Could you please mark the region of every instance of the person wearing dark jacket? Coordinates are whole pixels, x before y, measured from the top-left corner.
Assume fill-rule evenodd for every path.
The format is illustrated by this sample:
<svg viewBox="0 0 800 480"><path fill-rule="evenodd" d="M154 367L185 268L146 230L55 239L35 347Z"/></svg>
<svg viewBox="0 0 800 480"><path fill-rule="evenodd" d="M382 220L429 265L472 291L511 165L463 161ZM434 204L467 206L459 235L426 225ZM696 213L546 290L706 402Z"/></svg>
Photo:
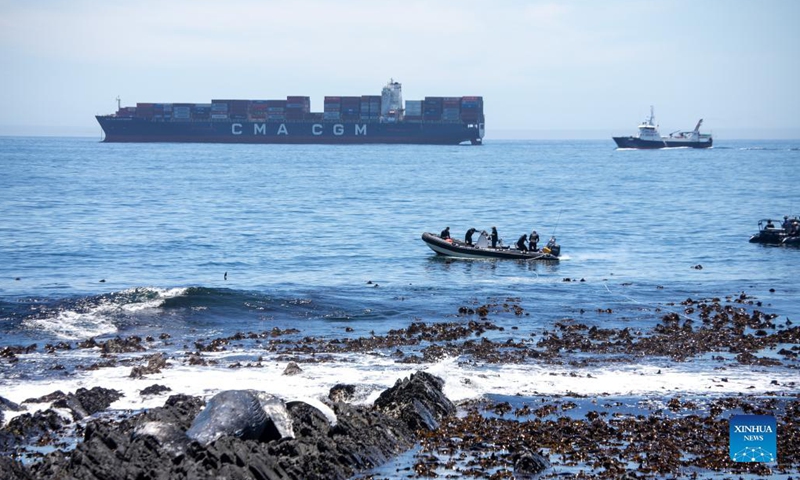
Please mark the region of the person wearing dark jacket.
<svg viewBox="0 0 800 480"><path fill-rule="evenodd" d="M472 239L473 234L476 232L476 228L471 228L466 232L465 239L465 243L470 246L474 245L473 244Z"/></svg>
<svg viewBox="0 0 800 480"><path fill-rule="evenodd" d="M496 248L498 239L498 233L496 227L492 226L491 239L491 244L492 248Z"/></svg>
<svg viewBox="0 0 800 480"><path fill-rule="evenodd" d="M527 235L523 234L519 239L517 242L517 247L520 251L524 251L527 252L528 248L526 244L527 240Z"/></svg>
<svg viewBox="0 0 800 480"><path fill-rule="evenodd" d="M531 252L532 251L537 251L537 245L539 240L539 236L537 232L533 230L529 237L529 243Z"/></svg>
<svg viewBox="0 0 800 480"><path fill-rule="evenodd" d="M449 228L449 226L448 226L440 233L440 237L445 240L449 239L451 238Z"/></svg>

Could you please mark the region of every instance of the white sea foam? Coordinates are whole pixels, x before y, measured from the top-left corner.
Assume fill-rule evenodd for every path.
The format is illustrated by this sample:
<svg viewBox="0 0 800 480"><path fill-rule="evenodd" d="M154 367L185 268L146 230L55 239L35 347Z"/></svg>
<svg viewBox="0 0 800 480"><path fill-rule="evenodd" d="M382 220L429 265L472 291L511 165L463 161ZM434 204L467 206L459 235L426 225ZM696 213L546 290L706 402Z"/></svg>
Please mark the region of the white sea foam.
<svg viewBox="0 0 800 480"><path fill-rule="evenodd" d="M154 298L137 300L130 303L119 304L119 309L128 312L137 312L148 309L153 309L161 307L167 299L174 298L185 295L188 290L187 288L174 288L166 289L150 287L140 288L125 290L119 293L126 294L136 294L140 293L149 294L154 294Z"/></svg>
<svg viewBox="0 0 800 480"><path fill-rule="evenodd" d="M23 323L26 327L54 335L67 340L73 340L117 333L117 327L114 323L113 317L121 313L129 314L141 312L145 310L160 308L166 300L183 295L187 292L188 288L178 288L164 289L149 287L123 290L116 295L101 298L96 305L87 307L83 306L75 310L62 310L49 317L27 319Z"/></svg>
<svg viewBox="0 0 800 480"><path fill-rule="evenodd" d="M664 397L673 395L756 394L787 389L784 385L797 380L791 372L758 370L745 366L730 366L723 372L689 363L660 366L652 364L579 368L536 364L530 365L463 365L455 357L431 364L408 365L396 363L392 359L372 356L344 355L339 361L308 364L301 364L302 373L291 376L283 375L285 362L264 362L262 366L231 369L226 366L200 367L177 364L173 359L171 367L141 379L129 378L131 366L98 369L65 378L54 378L30 382L5 382L0 387L4 397L18 403L28 398L37 397L59 390L66 392L98 386L120 390L125 395L111 405L111 409L134 410L161 406L169 395L183 393L208 398L224 390L251 389L268 393L287 401L297 399L325 399L332 387L339 383L357 385L356 403L368 404L373 402L381 392L418 370L423 370L445 379L444 393L455 402L483 397L487 395L559 395ZM169 387L171 391L143 398L138 392L155 383ZM47 405L29 405L30 409L45 409ZM6 421L19 413L6 411Z"/></svg>
<svg viewBox="0 0 800 480"><path fill-rule="evenodd" d="M61 338L71 340L97 336L114 333L118 330L111 320L106 317L101 309L83 313L69 310L59 312L53 317L38 318L25 320L23 323L28 328L39 330L45 333L53 334Z"/></svg>

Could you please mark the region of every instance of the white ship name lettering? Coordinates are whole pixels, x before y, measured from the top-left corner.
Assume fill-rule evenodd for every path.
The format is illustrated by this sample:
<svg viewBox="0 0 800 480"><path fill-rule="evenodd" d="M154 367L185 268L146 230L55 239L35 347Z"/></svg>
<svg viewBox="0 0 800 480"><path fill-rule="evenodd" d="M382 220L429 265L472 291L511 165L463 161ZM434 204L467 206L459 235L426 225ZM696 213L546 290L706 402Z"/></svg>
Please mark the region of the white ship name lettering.
<svg viewBox="0 0 800 480"><path fill-rule="evenodd" d="M271 135L267 129L267 123L253 123L253 136L261 135L266 136ZM354 124L354 136L367 136L368 133L366 124ZM345 135L345 125L341 124L333 124L331 133L336 136L341 136ZM231 123L231 135L243 135L243 123ZM311 129L312 135L317 136L323 135L325 131L323 124L312 124ZM280 124L275 132L275 135L290 135L286 124Z"/></svg>

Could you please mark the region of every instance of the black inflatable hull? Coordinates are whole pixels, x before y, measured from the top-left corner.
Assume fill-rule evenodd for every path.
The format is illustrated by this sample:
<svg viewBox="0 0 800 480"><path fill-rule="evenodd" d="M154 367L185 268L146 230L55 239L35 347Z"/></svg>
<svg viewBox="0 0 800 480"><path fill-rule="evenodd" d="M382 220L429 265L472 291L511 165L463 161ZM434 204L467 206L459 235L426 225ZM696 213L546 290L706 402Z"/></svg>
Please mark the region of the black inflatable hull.
<svg viewBox="0 0 800 480"><path fill-rule="evenodd" d="M470 246L461 241L453 239L449 242L434 234L426 232L422 236L422 240L435 252L439 255L462 258L483 259L503 259L526 260L549 261L558 261L558 256L551 253L541 252L526 252L515 249L507 248L479 248L474 246Z"/></svg>

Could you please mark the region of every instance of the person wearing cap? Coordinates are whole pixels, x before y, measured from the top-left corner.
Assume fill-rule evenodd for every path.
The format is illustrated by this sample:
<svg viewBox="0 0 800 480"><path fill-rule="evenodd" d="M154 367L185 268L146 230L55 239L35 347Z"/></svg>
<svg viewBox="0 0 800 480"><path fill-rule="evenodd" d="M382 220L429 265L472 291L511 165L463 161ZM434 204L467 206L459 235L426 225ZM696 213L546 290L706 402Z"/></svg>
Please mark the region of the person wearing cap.
<svg viewBox="0 0 800 480"><path fill-rule="evenodd" d="M451 238L449 228L449 226L448 226L441 232L440 237L445 240L446 240Z"/></svg>

